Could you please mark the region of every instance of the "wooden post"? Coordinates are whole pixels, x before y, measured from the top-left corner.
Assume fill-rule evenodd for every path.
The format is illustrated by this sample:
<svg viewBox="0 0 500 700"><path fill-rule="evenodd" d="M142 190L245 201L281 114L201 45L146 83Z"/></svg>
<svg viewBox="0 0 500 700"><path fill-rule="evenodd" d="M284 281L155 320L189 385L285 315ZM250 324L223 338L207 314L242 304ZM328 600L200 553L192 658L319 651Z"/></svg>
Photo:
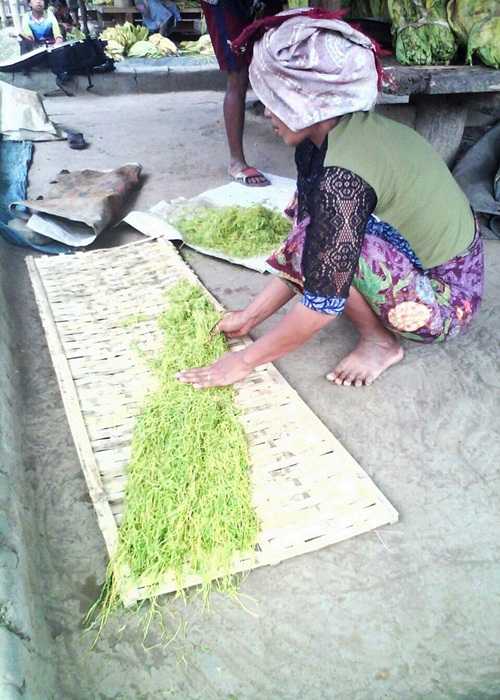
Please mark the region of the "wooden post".
<svg viewBox="0 0 500 700"><path fill-rule="evenodd" d="M85 0L78 0L79 8L79 12L81 20L82 29L86 37L89 37L87 10Z"/></svg>
<svg viewBox="0 0 500 700"><path fill-rule="evenodd" d="M450 168L453 166L462 138L466 121L468 108L467 103L460 95L411 95L410 103L416 105L416 114L415 129L431 143L436 151L440 154Z"/></svg>
<svg viewBox="0 0 500 700"><path fill-rule="evenodd" d="M19 0L9 0L9 5L12 19L14 27L17 33L21 31L21 25L19 5Z"/></svg>
<svg viewBox="0 0 500 700"><path fill-rule="evenodd" d="M0 21L4 29L7 25L7 21L5 5L4 0L0 0Z"/></svg>

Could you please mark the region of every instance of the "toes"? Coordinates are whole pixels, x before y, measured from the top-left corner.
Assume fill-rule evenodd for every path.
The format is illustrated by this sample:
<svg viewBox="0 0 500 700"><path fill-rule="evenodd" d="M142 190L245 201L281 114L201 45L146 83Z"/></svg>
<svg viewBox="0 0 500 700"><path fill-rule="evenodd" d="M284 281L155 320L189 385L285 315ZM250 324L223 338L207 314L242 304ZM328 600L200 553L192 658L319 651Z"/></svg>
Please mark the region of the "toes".
<svg viewBox="0 0 500 700"><path fill-rule="evenodd" d="M334 371L327 374L325 379L338 386L351 386L360 387L373 381L373 379L367 380L364 375L345 370L343 371Z"/></svg>
<svg viewBox="0 0 500 700"><path fill-rule="evenodd" d="M339 386L344 384L346 379L347 379L347 373L345 372L338 372L335 380L335 384L339 385Z"/></svg>
<svg viewBox="0 0 500 700"><path fill-rule="evenodd" d="M326 375L325 377L328 381L332 383L339 384L339 375L338 371L334 370Z"/></svg>
<svg viewBox="0 0 500 700"><path fill-rule="evenodd" d="M367 376L365 372L357 372L354 378L354 382L353 382L355 387L360 387L366 385Z"/></svg>
<svg viewBox="0 0 500 700"><path fill-rule="evenodd" d="M326 379L338 386L361 386L363 383L363 377L357 374L353 369L345 368L338 368L326 375Z"/></svg>

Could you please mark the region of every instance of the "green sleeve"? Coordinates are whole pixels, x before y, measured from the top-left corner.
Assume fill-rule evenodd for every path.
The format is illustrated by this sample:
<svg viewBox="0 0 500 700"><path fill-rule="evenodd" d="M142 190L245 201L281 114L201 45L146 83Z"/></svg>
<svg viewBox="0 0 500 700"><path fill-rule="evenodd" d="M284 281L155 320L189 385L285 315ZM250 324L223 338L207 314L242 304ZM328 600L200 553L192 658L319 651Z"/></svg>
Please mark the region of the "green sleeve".
<svg viewBox="0 0 500 700"><path fill-rule="evenodd" d="M26 38L34 40L34 38L33 34L29 25L29 13L25 13L22 18L21 29L21 35Z"/></svg>

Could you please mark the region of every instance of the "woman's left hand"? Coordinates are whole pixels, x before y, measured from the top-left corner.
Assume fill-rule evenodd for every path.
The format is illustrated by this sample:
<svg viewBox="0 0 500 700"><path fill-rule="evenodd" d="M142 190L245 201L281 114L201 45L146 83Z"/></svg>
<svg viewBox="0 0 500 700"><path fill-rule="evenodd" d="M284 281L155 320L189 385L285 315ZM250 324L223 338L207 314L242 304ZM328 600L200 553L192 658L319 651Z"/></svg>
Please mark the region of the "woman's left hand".
<svg viewBox="0 0 500 700"><path fill-rule="evenodd" d="M243 379L252 371L253 367L245 362L242 355L243 350L238 352L227 352L213 364L207 367L190 369L179 372L176 376L179 381L191 384L194 388L198 389L221 386L226 386Z"/></svg>

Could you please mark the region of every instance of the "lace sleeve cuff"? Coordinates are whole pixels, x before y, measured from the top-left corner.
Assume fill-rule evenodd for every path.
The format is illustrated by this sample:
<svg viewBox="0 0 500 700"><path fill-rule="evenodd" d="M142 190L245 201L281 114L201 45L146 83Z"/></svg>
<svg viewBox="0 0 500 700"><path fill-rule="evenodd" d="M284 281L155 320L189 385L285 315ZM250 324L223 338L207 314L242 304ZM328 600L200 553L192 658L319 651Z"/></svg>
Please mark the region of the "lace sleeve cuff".
<svg viewBox="0 0 500 700"><path fill-rule="evenodd" d="M337 167L326 167L318 181L308 201L310 220L305 239L302 263L305 288L326 299L347 298L352 280L358 263L365 232L366 223L377 202L376 194L368 184L353 172Z"/></svg>
<svg viewBox="0 0 500 700"><path fill-rule="evenodd" d="M303 305L312 310L325 314L338 316L341 315L346 304L347 299L340 297L335 297L321 296L305 290L303 296L302 301Z"/></svg>

